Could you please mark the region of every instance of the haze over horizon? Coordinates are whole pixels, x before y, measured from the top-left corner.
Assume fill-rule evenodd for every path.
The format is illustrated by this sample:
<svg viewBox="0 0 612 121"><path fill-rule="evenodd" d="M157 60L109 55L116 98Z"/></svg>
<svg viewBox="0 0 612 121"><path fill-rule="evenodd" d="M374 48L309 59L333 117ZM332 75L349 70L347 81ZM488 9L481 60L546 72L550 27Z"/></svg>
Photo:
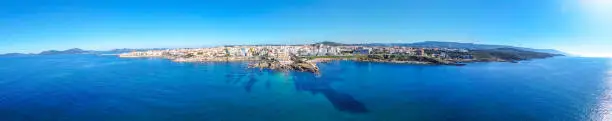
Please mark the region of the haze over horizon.
<svg viewBox="0 0 612 121"><path fill-rule="evenodd" d="M492 1L482 0L427 0L380 0L376 1L356 0L299 0L295 1L277 0L177 0L171 1L155 0L151 1L143 0L75 0L55 1L33 0L2 0L0 6L0 53L35 53L46 50L63 50L73 48L80 48L90 50L107 50L121 48L154 48L195 47L237 44L303 44L330 41L345 43L408 43L424 41L443 41L506 45L543 49L554 49L583 56L612 57L612 16L612 0L496 0Z"/></svg>

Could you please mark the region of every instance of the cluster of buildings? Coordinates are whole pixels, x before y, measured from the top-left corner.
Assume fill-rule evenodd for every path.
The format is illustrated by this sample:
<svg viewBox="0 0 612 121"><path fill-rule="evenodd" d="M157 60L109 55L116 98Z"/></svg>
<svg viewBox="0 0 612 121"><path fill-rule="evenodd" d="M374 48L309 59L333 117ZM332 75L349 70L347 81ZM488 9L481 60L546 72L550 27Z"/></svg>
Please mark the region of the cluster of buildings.
<svg viewBox="0 0 612 121"><path fill-rule="evenodd" d="M229 46L209 48L192 48L178 49L154 50L134 52L125 53L118 55L121 57L163 57L173 59L174 61L187 62L212 61L241 61L256 60L263 56L275 58L282 61L288 61L291 54L299 56L349 56L375 54L397 54L419 56L426 56L449 59L462 59L471 58L471 55L468 54L468 50L462 49L438 48L423 48L401 47L391 47L383 46L379 47L359 46L329 46L321 44L314 45L305 45L283 46Z"/></svg>

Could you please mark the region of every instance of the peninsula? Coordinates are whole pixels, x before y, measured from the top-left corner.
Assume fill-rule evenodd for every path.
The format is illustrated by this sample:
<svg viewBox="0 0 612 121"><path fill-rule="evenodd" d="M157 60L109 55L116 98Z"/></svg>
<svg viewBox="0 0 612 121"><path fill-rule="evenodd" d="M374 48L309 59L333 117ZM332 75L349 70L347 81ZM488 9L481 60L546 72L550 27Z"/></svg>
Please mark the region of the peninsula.
<svg viewBox="0 0 612 121"><path fill-rule="evenodd" d="M369 62L401 63L414 64L445 65L460 65L471 62L515 62L525 60L558 56L563 56L560 54L542 52L537 52L532 49L507 46L495 46L489 45L484 49L477 47L485 45L469 44L471 47L462 46L458 48L439 46L424 46L422 42L416 46L410 46L410 44L399 45L363 44L343 44L332 42L322 42L322 43L299 45L257 45L235 46L226 46L207 48L187 48L158 50L136 51L119 54L119 57L128 58L138 58L142 57L157 58L165 58L177 62L205 62L246 61L251 62L250 67L257 68L267 68L277 70L291 70L304 71L318 73L317 62L337 60L349 60ZM437 45L442 42L436 42Z"/></svg>

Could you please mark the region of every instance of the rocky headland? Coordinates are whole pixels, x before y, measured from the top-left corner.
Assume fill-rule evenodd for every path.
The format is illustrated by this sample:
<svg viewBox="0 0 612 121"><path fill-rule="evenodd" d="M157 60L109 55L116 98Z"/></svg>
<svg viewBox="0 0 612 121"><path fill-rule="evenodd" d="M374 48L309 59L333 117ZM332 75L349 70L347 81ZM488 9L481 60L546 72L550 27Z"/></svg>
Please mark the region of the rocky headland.
<svg viewBox="0 0 612 121"><path fill-rule="evenodd" d="M290 61L284 61L282 62L275 58L267 57L261 57L263 58L258 61L254 61L256 62L249 64L249 68L271 69L273 70L280 71L294 71L307 72L316 73L316 74L320 73L319 69L316 65L316 63L306 61L306 60L297 56L293 55L291 55L291 57Z"/></svg>

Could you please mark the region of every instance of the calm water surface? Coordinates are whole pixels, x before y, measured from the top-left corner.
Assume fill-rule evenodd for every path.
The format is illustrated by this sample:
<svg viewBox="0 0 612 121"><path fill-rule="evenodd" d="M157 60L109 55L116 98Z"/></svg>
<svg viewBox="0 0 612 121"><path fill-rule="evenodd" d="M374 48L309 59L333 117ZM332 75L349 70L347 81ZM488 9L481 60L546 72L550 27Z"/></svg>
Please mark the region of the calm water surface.
<svg viewBox="0 0 612 121"><path fill-rule="evenodd" d="M318 76L299 72L281 73L255 69L245 69L247 64L238 62L226 63L176 63L161 59L125 59L112 56L82 55L61 55L57 56L0 57L0 121L191 121L393 121L462 120L466 121L517 120L612 120L612 63L610 59L561 57L515 63L476 63L461 67L449 66L429 66L355 62L342 61L319 64L322 74Z"/></svg>

